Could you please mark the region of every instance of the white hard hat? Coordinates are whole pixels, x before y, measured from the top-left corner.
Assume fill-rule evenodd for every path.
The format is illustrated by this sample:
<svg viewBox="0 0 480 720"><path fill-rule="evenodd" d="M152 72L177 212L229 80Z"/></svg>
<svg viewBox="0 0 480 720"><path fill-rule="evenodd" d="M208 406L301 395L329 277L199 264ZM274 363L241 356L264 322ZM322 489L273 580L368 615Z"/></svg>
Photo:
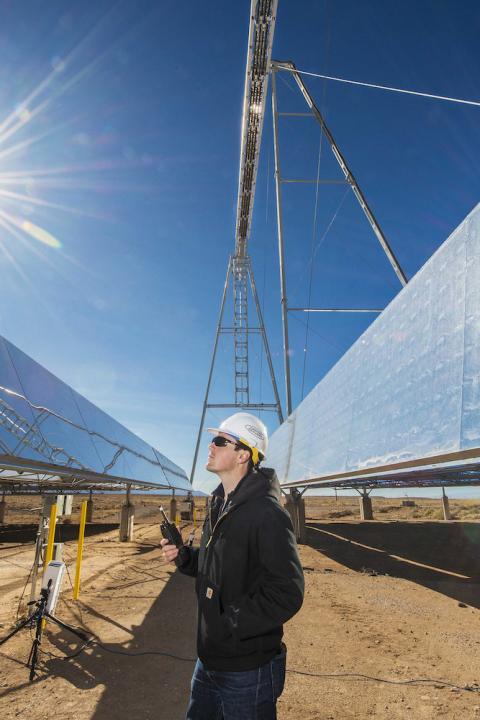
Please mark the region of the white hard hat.
<svg viewBox="0 0 480 720"><path fill-rule="evenodd" d="M268 434L267 429L263 422L255 416L247 413L240 412L234 414L223 421L218 428L208 428L208 432L215 434L221 432L230 435L249 448L252 452L252 458L254 465L264 458L266 454L268 446Z"/></svg>

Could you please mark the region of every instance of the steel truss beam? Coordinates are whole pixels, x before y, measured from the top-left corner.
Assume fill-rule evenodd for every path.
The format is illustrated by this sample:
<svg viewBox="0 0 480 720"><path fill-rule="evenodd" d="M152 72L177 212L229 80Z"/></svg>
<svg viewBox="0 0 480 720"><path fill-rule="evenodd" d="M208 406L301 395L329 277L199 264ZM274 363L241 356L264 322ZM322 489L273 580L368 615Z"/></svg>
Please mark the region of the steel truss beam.
<svg viewBox="0 0 480 720"><path fill-rule="evenodd" d="M240 258L246 255L252 217L259 158L269 74L278 0L252 0L251 9L245 82L242 125L239 179L235 244L235 255Z"/></svg>
<svg viewBox="0 0 480 720"><path fill-rule="evenodd" d="M414 487L471 486L480 485L480 448L459 451L394 463L387 465L365 468L357 470L340 472L313 478L282 483L281 488L336 488L340 489Z"/></svg>
<svg viewBox="0 0 480 720"><path fill-rule="evenodd" d="M86 490L107 490L114 491L127 488L136 489L173 489L169 484L153 483L115 476L106 475L82 468L56 465L52 463L9 455L0 455L0 492L24 492L24 490L42 492L46 490L67 490L71 493L80 492Z"/></svg>
<svg viewBox="0 0 480 720"><path fill-rule="evenodd" d="M30 447L38 453L53 462L60 464L64 463L69 466L83 467L82 463L75 457L67 453L63 448L54 446L44 437L40 429L41 422L48 416L48 410L44 409L39 412L33 423L21 415L8 403L4 400L0 398L0 426L4 426L6 430L19 440L18 445L14 448L13 455L20 453L23 447Z"/></svg>

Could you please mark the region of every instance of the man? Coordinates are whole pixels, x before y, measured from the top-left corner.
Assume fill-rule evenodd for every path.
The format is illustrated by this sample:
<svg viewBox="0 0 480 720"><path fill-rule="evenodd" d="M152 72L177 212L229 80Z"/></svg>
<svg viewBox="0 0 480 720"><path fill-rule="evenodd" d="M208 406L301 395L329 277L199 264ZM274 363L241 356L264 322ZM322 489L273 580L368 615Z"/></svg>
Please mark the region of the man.
<svg viewBox="0 0 480 720"><path fill-rule="evenodd" d="M287 650L282 642L283 624L299 610L303 601L304 581L290 518L280 504L280 488L274 470L258 467L266 454L268 441L266 427L257 417L246 413L236 413L222 422L219 428L208 429L215 435L210 444L206 469L218 475L221 482L211 497L208 516L205 521L199 549L188 548L179 569L183 573L196 577L196 590L198 598L197 662L192 679L190 701L185 720L276 720L276 700L283 690ZM179 551L164 539L162 543L166 560L173 562Z"/></svg>

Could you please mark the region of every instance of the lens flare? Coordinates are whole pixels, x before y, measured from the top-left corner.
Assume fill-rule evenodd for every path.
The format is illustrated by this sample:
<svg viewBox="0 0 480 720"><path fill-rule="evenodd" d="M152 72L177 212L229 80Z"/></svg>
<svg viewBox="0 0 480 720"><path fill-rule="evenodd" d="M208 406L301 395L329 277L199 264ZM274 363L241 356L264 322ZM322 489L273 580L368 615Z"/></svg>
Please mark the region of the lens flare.
<svg viewBox="0 0 480 720"><path fill-rule="evenodd" d="M43 228L40 227L28 220L23 220L20 225L22 230L29 235L40 242L52 248L61 248L61 244L60 241Z"/></svg>
<svg viewBox="0 0 480 720"><path fill-rule="evenodd" d="M107 65L126 42L136 37L139 26L145 19L126 24L121 10L115 2L110 9L92 14L92 25L69 51L64 49L47 64L43 76L34 80L15 104L0 114L0 260L20 272L20 262L29 263L28 250L63 278L61 268L65 260L89 272L74 256L64 251L70 245L68 237L72 222L67 215L113 223L117 221L108 196L114 193L153 192L160 188L150 183L131 181L132 173L152 164L150 156L128 157L121 147L121 135L102 123L96 131L97 123L92 113L101 106L85 104L86 89L79 86L95 76L103 64ZM111 39L112 21L121 23L124 29ZM16 87L15 71L12 67L12 86ZM75 238L80 235L78 223L75 228ZM57 220L59 213L68 214ZM61 228L52 233L52 227ZM105 42L106 32L110 38Z"/></svg>

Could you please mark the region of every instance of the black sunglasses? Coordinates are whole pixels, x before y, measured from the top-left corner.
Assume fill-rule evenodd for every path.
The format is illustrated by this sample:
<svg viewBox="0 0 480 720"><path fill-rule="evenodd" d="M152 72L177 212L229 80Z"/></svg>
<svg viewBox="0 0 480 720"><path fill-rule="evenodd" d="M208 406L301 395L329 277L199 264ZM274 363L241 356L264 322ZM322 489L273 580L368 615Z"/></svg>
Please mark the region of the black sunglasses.
<svg viewBox="0 0 480 720"><path fill-rule="evenodd" d="M238 443L234 441L228 439L222 436L215 436L210 442L216 446L217 447L224 447L228 444L231 444L238 447Z"/></svg>

